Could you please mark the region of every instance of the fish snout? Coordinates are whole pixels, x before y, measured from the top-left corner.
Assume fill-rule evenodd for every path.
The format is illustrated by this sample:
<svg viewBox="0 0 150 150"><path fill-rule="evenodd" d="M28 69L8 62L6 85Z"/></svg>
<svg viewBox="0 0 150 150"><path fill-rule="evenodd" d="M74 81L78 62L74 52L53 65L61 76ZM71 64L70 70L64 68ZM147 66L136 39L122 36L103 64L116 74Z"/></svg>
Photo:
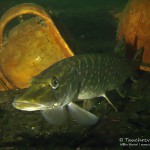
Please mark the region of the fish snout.
<svg viewBox="0 0 150 150"><path fill-rule="evenodd" d="M17 109L26 111L30 111L43 110L47 108L47 106L42 104L37 103L36 101L31 99L32 100L25 100L21 98L19 99L14 100L13 104L12 102L13 107L15 107Z"/></svg>

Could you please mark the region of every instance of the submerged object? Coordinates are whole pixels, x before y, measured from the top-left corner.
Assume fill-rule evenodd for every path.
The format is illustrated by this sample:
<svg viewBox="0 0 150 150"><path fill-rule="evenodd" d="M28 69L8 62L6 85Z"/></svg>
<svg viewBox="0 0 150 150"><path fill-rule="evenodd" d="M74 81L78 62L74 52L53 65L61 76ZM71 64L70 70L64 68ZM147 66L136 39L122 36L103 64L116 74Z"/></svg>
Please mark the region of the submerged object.
<svg viewBox="0 0 150 150"><path fill-rule="evenodd" d="M84 101L91 99L91 100L96 97L103 97L116 109L115 107L107 97L105 94L106 92L111 90L116 89L122 84L123 84L125 80L131 76L133 72L133 63L124 58L119 56L115 54L83 54L85 55L80 55L67 58L56 63L47 69L37 76L32 79L31 85L24 94L15 99L13 103L14 107L21 110L30 111L42 110L42 113L46 120L51 124L62 124L66 122L68 118L72 118L76 120L81 124L90 125L94 124L98 121L98 117L95 115L78 106L76 103L78 101Z"/></svg>
<svg viewBox="0 0 150 150"><path fill-rule="evenodd" d="M150 0L130 0L127 4L123 12L119 22L117 34L117 39L119 40L124 36L126 40L127 48L127 53L128 57L133 56L134 54L139 48L144 47L143 57L142 58L142 62L140 68L141 69L146 71L150 71L150 18Z"/></svg>
<svg viewBox="0 0 150 150"><path fill-rule="evenodd" d="M12 89L17 88L27 88L30 83L32 78L40 73L51 65L60 60L74 55L70 48L61 35L50 16L41 6L31 3L24 3L11 8L0 18L0 90ZM11 29L8 35L7 40L4 41L3 33L6 26L11 20L22 15L34 15L37 17L33 17L25 21L21 21L20 24Z"/></svg>

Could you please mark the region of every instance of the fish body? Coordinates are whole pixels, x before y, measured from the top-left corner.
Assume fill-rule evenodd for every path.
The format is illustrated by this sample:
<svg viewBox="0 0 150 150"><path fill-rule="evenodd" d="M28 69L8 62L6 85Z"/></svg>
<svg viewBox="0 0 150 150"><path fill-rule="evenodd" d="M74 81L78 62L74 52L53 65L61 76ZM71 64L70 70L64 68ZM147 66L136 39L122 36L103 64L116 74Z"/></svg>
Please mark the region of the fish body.
<svg viewBox="0 0 150 150"><path fill-rule="evenodd" d="M19 109L29 111L42 110L43 116L52 124L62 124L67 120L67 116L75 119L82 124L94 124L98 121L98 117L75 104L76 101L81 100L87 100L102 96L106 98L111 105L115 108L106 96L105 93L108 91L118 88L122 84L123 84L125 80L131 76L133 72L133 63L115 54L107 54L86 54L75 56L61 60L50 67L37 76L32 79L31 85L23 95L19 97L13 102L13 106Z"/></svg>

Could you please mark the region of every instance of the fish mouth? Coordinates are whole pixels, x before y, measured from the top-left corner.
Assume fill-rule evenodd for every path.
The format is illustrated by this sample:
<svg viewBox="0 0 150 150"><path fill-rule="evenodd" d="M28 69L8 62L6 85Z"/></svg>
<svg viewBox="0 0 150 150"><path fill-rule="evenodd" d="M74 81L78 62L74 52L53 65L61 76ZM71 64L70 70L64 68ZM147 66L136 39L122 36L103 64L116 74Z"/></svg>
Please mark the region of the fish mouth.
<svg viewBox="0 0 150 150"><path fill-rule="evenodd" d="M29 102L27 101L15 101L11 104L17 109L27 111L33 111L40 110L44 110L48 107L46 106L41 104Z"/></svg>

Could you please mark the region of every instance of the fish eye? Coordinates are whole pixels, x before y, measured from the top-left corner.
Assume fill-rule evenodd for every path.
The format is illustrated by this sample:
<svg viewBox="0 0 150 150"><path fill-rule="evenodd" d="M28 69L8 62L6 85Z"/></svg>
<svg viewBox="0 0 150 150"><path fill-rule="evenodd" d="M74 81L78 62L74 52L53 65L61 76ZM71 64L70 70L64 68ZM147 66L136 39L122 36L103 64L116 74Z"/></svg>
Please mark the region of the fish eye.
<svg viewBox="0 0 150 150"><path fill-rule="evenodd" d="M50 85L51 85L53 89L57 89L59 86L59 79L58 81L57 77L54 76L51 80Z"/></svg>

